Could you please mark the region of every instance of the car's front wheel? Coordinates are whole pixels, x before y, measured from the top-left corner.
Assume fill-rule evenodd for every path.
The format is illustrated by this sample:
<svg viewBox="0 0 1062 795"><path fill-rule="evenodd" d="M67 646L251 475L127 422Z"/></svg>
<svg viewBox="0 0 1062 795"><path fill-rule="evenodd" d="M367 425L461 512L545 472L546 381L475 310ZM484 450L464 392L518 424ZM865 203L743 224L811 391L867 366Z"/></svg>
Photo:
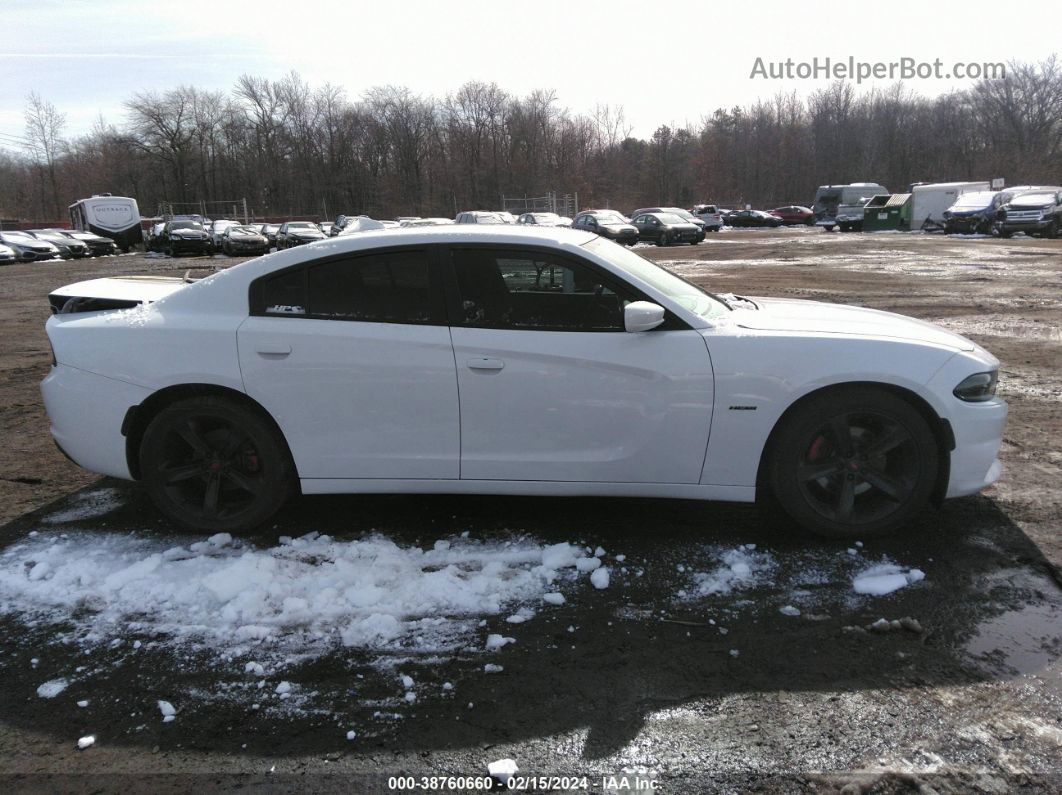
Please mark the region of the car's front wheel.
<svg viewBox="0 0 1062 795"><path fill-rule="evenodd" d="M164 514L187 526L213 532L246 530L262 524L279 509L291 493L294 475L286 445L275 427L258 412L222 397L208 396L187 399L171 404L153 418L144 433L140 447L140 464L142 480L152 500Z"/></svg>
<svg viewBox="0 0 1062 795"><path fill-rule="evenodd" d="M834 537L870 537L901 528L925 507L936 483L940 454L933 434L924 416L903 398L881 389L855 387L823 393L799 405L785 421L769 450L768 470L770 490L782 509L801 526L819 534Z"/></svg>

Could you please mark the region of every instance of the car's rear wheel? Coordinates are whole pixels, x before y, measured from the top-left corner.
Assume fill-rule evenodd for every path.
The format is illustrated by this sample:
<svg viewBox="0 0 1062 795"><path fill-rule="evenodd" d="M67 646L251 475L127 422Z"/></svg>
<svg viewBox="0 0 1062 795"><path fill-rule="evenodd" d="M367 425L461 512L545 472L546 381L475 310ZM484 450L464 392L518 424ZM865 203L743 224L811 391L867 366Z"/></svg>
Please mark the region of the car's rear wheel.
<svg viewBox="0 0 1062 795"><path fill-rule="evenodd" d="M187 526L212 532L245 530L260 525L278 510L291 493L294 476L286 445L275 427L259 413L228 399L210 396L187 399L171 404L154 417L145 431L140 447L141 477L151 498L164 514Z"/></svg>
<svg viewBox="0 0 1062 795"><path fill-rule="evenodd" d="M1055 219L1047 229L1044 236L1051 239L1057 239L1060 234L1060 223L1058 219Z"/></svg>
<svg viewBox="0 0 1062 795"><path fill-rule="evenodd" d="M834 537L867 537L883 534L903 526L925 507L938 477L939 451L933 434L925 418L905 399L880 389L858 387L824 393L801 404L785 422L771 446L768 473L772 494L786 514L802 526L818 534Z"/></svg>

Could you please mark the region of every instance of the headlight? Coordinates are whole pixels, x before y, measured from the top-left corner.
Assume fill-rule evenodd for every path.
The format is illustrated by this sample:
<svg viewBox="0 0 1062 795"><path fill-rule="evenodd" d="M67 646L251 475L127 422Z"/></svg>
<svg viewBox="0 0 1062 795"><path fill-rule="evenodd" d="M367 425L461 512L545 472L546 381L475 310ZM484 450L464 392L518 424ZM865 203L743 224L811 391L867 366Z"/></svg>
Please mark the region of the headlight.
<svg viewBox="0 0 1062 795"><path fill-rule="evenodd" d="M953 394L961 400L968 402L986 402L995 396L999 371L993 371L974 374L968 377L955 387Z"/></svg>

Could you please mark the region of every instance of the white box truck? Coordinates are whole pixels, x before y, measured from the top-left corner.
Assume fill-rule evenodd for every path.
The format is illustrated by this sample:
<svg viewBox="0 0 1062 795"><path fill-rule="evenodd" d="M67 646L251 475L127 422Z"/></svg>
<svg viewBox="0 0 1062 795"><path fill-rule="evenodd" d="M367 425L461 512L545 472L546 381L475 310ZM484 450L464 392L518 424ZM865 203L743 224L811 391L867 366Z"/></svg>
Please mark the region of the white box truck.
<svg viewBox="0 0 1062 795"><path fill-rule="evenodd" d="M118 197L105 193L95 195L91 198L79 200L69 206L69 211L72 227L77 230L88 232L114 240L118 247L127 252L133 247L143 242L141 218L136 200L128 197Z"/></svg>
<svg viewBox="0 0 1062 795"><path fill-rule="evenodd" d="M992 189L990 180L970 182L930 183L911 186L912 202L911 230L943 229L945 225L944 212L954 205L961 194L978 191L988 191Z"/></svg>

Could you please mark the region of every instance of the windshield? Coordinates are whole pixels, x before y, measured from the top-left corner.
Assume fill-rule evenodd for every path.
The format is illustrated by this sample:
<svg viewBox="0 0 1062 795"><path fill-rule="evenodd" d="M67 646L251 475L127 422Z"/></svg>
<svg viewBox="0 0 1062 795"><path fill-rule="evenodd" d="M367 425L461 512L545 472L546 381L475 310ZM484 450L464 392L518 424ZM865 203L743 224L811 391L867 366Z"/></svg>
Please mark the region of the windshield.
<svg viewBox="0 0 1062 795"><path fill-rule="evenodd" d="M673 213L656 213L655 217L665 224L680 224L685 222L684 219Z"/></svg>
<svg viewBox="0 0 1062 795"><path fill-rule="evenodd" d="M1011 204L1015 205L1034 206L1038 206L1054 203L1054 194L1050 193L1032 193L1020 196L1012 200Z"/></svg>
<svg viewBox="0 0 1062 795"><path fill-rule="evenodd" d="M694 217L688 211L678 208L667 208L667 212L671 214L675 215L682 219L686 220L690 220Z"/></svg>
<svg viewBox="0 0 1062 795"><path fill-rule="evenodd" d="M600 222L605 223L625 224L628 222L619 213L614 212L610 213L598 213L593 216Z"/></svg>
<svg viewBox="0 0 1062 795"><path fill-rule="evenodd" d="M594 237L583 247L607 260L623 272L630 274L689 311L704 319L719 318L731 310L725 304L703 289L673 274L628 248L601 237Z"/></svg>
<svg viewBox="0 0 1062 795"><path fill-rule="evenodd" d="M975 193L962 194L955 203L954 207L958 209L978 209L990 206L995 196L995 192L973 192Z"/></svg>
<svg viewBox="0 0 1062 795"><path fill-rule="evenodd" d="M316 226L308 222L293 222L288 224L288 229L311 229L317 231L319 231Z"/></svg>
<svg viewBox="0 0 1062 795"><path fill-rule="evenodd" d="M473 216L475 222L479 224L504 224L505 222L501 217L491 214L485 214L483 215Z"/></svg>
<svg viewBox="0 0 1062 795"><path fill-rule="evenodd" d="M0 239L9 239L17 241L28 241L32 242L35 238L22 232L5 232L0 234Z"/></svg>
<svg viewBox="0 0 1062 795"><path fill-rule="evenodd" d="M238 225L240 226L234 226L229 229L229 233L249 234L253 234L257 236L258 232L254 227L248 226Z"/></svg>
<svg viewBox="0 0 1062 795"><path fill-rule="evenodd" d="M202 226L198 223L187 221L179 221L170 223L170 229L176 230L177 229L188 229L201 230Z"/></svg>

